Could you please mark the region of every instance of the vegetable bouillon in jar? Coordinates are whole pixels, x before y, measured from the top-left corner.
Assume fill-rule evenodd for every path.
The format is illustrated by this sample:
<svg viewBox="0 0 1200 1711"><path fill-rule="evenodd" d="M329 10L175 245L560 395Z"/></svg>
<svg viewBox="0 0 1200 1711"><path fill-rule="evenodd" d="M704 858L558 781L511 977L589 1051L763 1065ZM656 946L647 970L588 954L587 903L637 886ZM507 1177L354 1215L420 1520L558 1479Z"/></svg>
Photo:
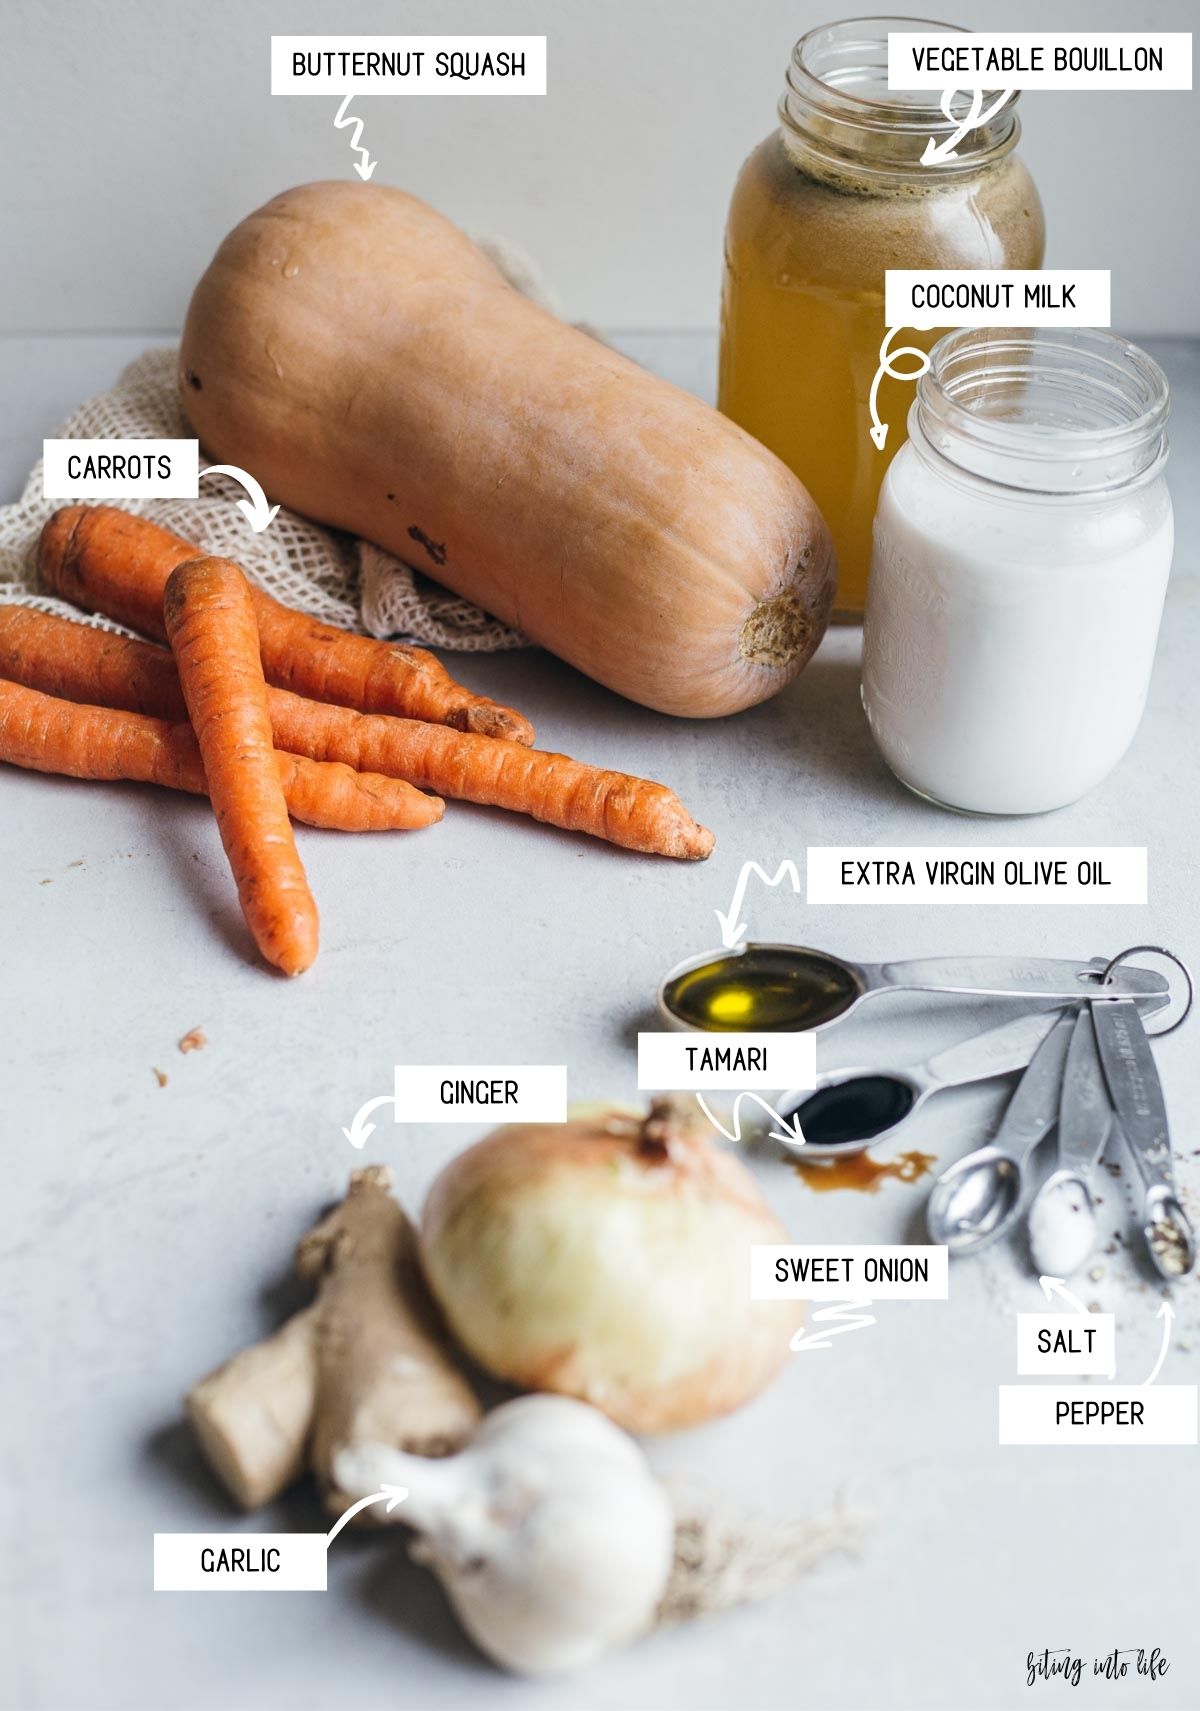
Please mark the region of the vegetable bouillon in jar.
<svg viewBox="0 0 1200 1711"><path fill-rule="evenodd" d="M726 231L719 393L719 408L776 453L807 486L830 526L839 558L838 614L857 618L864 609L877 496L890 459L903 443L912 382L885 375L878 390L877 410L889 433L882 452L870 438L870 392L885 334L884 293L886 268L1037 268L1045 248L1042 210L1032 179L1014 152L1019 136L1014 97L956 143L956 159L921 165L928 139L944 140L952 128L935 93L887 89L887 29L934 32L951 27L905 19L870 18L815 29L796 43L780 108L780 126L748 158L734 191ZM908 329L894 343L929 350L940 334ZM998 96L985 93L981 113L987 116ZM895 366L912 375L911 357Z"/></svg>

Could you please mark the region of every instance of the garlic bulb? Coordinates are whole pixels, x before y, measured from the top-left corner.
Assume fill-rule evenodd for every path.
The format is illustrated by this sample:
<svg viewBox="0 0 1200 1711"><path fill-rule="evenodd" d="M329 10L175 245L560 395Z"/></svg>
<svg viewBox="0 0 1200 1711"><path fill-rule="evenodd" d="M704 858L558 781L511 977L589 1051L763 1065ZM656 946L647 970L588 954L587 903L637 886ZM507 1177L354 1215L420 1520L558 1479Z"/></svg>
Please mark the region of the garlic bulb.
<svg viewBox="0 0 1200 1711"><path fill-rule="evenodd" d="M464 1627L486 1654L514 1672L540 1676L578 1669L649 1628L672 1569L674 1528L671 1506L636 1444L598 1412L576 1401L542 1396L517 1399L491 1412L468 1447L450 1458L430 1460L377 1445L361 1445L334 1458L339 1488L353 1497L370 1495L386 1482L407 1486L408 1497L391 1518L414 1528L422 1536L412 1555L438 1574Z"/></svg>
<svg viewBox="0 0 1200 1711"><path fill-rule="evenodd" d="M802 1303L750 1299L750 1246L788 1239L746 1168L693 1123L687 1108L662 1100L644 1120L617 1107L595 1110L560 1125L511 1126L498 1131L454 1159L432 1186L421 1221L421 1255L426 1278L457 1340L484 1368L521 1387L575 1396L594 1404L631 1432L656 1432L697 1423L736 1408L760 1391L788 1358L790 1340L802 1319Z"/></svg>

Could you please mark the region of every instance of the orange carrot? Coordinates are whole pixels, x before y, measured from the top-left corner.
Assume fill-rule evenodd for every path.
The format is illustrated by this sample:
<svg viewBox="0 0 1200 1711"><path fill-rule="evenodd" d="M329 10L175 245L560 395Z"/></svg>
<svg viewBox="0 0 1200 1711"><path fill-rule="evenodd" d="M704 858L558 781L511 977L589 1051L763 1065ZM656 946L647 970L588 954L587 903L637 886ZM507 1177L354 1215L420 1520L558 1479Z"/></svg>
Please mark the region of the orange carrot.
<svg viewBox="0 0 1200 1711"><path fill-rule="evenodd" d="M597 769L558 755L409 720L364 714L307 700L282 690L268 689L268 706L276 745L313 758L336 761L401 778L443 794L514 811L637 850L685 859L703 859L713 847L713 835L694 821L674 793L662 785L621 773ZM108 636L70 621L15 608L0 612L0 673L72 699L107 703L170 718L180 717L184 709L173 662L163 650L132 638Z"/></svg>
<svg viewBox="0 0 1200 1711"><path fill-rule="evenodd" d="M520 713L472 693L455 681L430 652L419 648L374 640L347 632L287 607L259 588L251 590L259 630L264 671L269 682L313 698L368 711L408 716L531 745L534 729ZM48 588L90 611L102 613L148 635L163 639L162 602L167 577L178 564L202 556L202 550L143 518L110 507L74 505L58 510L43 528L38 551L39 570Z"/></svg>
<svg viewBox="0 0 1200 1711"><path fill-rule="evenodd" d="M199 795L207 794L203 763L191 725L174 723L133 712L63 700L12 681L0 680L0 760L26 769L89 779L151 783ZM361 831L407 828L440 818L438 799L417 795L417 801L431 805L428 821L413 820L410 796L392 797L398 781L276 751L275 760L289 810L295 819L326 829Z"/></svg>
<svg viewBox="0 0 1200 1711"><path fill-rule="evenodd" d="M281 747L325 759L337 758L399 776L448 796L515 811L571 831L582 832L632 850L689 860L705 859L716 843L712 832L695 822L674 792L660 784L623 773L595 768L562 755L419 723L310 702L278 690L269 691L269 708L275 739Z"/></svg>
<svg viewBox="0 0 1200 1711"><path fill-rule="evenodd" d="M296 846L276 766L253 605L245 578L235 563L219 558L203 558L183 563L170 573L164 593L163 615L189 715L200 748L208 789L247 924L266 960L291 976L311 966L318 949L318 914Z"/></svg>
<svg viewBox="0 0 1200 1711"><path fill-rule="evenodd" d="M355 832L418 829L437 823L444 815L444 803L407 785L402 796L397 790L405 781L368 771L360 771L340 762L317 762L307 757L276 750L274 756L290 818L314 827Z"/></svg>
<svg viewBox="0 0 1200 1711"><path fill-rule="evenodd" d="M27 606L0 604L0 676L67 700L129 710L176 722L186 721L187 713L174 659L167 649Z"/></svg>
<svg viewBox="0 0 1200 1711"><path fill-rule="evenodd" d="M188 715L173 656L164 648L24 606L0 604L0 676L65 700L147 714L173 723L186 722ZM334 765L326 768L311 765L299 775L291 768L285 788L291 817L307 824L345 830L415 829L437 823L443 816L445 805L394 776L384 776L367 769L359 780L347 775L356 770Z"/></svg>

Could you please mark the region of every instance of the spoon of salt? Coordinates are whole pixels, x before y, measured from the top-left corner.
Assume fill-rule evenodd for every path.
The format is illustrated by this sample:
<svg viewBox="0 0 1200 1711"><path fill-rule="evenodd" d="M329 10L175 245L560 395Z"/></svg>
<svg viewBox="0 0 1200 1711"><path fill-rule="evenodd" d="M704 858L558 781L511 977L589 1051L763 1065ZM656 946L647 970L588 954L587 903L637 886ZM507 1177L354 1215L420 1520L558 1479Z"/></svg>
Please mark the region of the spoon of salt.
<svg viewBox="0 0 1200 1711"><path fill-rule="evenodd" d="M1058 1118L1057 1166L1038 1191L1029 1210L1028 1229L1032 1258L1039 1273L1064 1278L1079 1270L1093 1253L1097 1239L1096 1217L1092 1192L1092 1176L1115 1120L1102 1068L1090 1004L1078 1012L1067 1053Z"/></svg>

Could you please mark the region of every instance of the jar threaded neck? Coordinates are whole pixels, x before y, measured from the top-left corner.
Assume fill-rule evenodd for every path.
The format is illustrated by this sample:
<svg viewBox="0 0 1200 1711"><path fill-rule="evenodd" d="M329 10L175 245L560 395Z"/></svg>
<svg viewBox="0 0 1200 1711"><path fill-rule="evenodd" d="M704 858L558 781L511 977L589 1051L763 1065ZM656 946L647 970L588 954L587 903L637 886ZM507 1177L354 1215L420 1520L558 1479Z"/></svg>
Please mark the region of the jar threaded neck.
<svg viewBox="0 0 1200 1711"><path fill-rule="evenodd" d="M946 334L933 348L909 415L909 435L919 455L939 459L965 475L1033 495L1058 496L1097 494L1149 481L1160 472L1168 453L1169 384L1159 365L1135 344L1107 330L1076 327L1034 330L965 328Z"/></svg>
<svg viewBox="0 0 1200 1711"><path fill-rule="evenodd" d="M930 187L974 173L1008 155L1019 138L1015 93L994 112L1001 91L985 92L981 111L986 117L955 145L955 158L929 168L920 160L931 137L940 142L952 134L970 106L970 91L960 92L948 115L935 93L887 89L887 43L889 31L965 34L959 27L917 19L884 16L848 20L807 31L794 47L779 111L786 137L827 166L881 176L925 176Z"/></svg>

